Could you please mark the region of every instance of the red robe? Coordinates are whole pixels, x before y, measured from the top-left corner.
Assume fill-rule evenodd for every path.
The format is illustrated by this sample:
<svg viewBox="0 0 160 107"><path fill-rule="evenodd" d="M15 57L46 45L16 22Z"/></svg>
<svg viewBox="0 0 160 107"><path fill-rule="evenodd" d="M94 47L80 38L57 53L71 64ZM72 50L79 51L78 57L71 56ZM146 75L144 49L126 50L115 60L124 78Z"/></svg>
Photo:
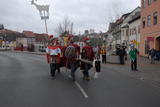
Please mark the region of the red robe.
<svg viewBox="0 0 160 107"><path fill-rule="evenodd" d="M93 61L94 59L94 55L93 48L91 46L87 45L83 47L82 51L82 59L86 59L90 61ZM84 50L85 52L84 54L83 52Z"/></svg>

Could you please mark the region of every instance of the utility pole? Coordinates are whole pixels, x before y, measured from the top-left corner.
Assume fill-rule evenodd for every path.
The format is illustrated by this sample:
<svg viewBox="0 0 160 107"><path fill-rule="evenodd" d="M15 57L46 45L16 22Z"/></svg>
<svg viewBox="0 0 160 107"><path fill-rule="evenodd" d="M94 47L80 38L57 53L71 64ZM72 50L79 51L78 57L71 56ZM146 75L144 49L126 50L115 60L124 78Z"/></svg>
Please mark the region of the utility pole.
<svg viewBox="0 0 160 107"><path fill-rule="evenodd" d="M50 17L45 15L45 12L44 12L44 16L41 16L41 19L44 20L45 23L45 29L47 34L48 34L48 26L47 26L47 19ZM47 17L48 17L48 18Z"/></svg>
<svg viewBox="0 0 160 107"><path fill-rule="evenodd" d="M73 34L73 21L71 24L71 29L70 33Z"/></svg>

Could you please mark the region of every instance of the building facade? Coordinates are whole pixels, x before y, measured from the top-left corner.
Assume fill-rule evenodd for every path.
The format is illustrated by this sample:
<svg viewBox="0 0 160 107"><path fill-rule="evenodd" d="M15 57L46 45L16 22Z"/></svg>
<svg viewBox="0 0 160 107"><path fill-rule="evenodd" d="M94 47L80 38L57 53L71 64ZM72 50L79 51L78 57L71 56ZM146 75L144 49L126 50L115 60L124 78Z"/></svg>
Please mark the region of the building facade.
<svg viewBox="0 0 160 107"><path fill-rule="evenodd" d="M16 43L15 45L16 42L16 38L21 36L21 33L14 31L6 29L2 29L1 31L0 29L0 47L6 47L10 49L16 47Z"/></svg>
<svg viewBox="0 0 160 107"><path fill-rule="evenodd" d="M141 36L140 51L140 55L145 56L149 55L148 54L149 49L154 48L157 50L160 50L160 0L141 0L141 8L142 6L141 11Z"/></svg>
<svg viewBox="0 0 160 107"><path fill-rule="evenodd" d="M137 18L130 21L129 24L130 31L129 38L129 42L130 44L134 44L137 49L140 50L140 16L138 17Z"/></svg>
<svg viewBox="0 0 160 107"><path fill-rule="evenodd" d="M124 18L123 23L121 27L121 32L122 30L121 34L122 38L121 39L122 43L123 43L127 46L131 46L129 45L134 43L136 46L137 48L138 46L136 45L140 45L137 43L140 42L140 38L138 37L140 37L140 33L137 33L141 30L139 30L140 22L140 13L141 9L142 8L139 7L135 8L132 12L125 14L126 17Z"/></svg>
<svg viewBox="0 0 160 107"><path fill-rule="evenodd" d="M121 26L123 22L123 19L121 18L119 19L115 22L114 30L113 28L112 34L114 38L114 41L115 45L120 44L121 44Z"/></svg>
<svg viewBox="0 0 160 107"><path fill-rule="evenodd" d="M137 8L137 11L132 15L131 19L128 23L129 25L129 42L128 40L129 44L134 44L137 49L140 50L140 30L141 18L140 20L141 16L140 14L141 14L139 9L141 8Z"/></svg>

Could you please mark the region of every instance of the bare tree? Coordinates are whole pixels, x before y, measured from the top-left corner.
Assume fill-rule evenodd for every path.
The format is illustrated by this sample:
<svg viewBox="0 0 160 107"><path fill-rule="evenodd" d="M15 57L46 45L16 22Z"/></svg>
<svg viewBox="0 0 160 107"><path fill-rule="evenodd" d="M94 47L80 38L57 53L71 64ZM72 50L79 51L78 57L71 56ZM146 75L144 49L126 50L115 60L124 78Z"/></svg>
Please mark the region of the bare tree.
<svg viewBox="0 0 160 107"><path fill-rule="evenodd" d="M56 30L57 30L58 35L60 35L64 32L66 31L64 30L61 23L59 23Z"/></svg>
<svg viewBox="0 0 160 107"><path fill-rule="evenodd" d="M67 34L72 34L73 30L73 22L71 22L67 17L65 18L64 19L64 20L58 24L57 29L57 31L58 35L65 36Z"/></svg>
<svg viewBox="0 0 160 107"><path fill-rule="evenodd" d="M108 16L108 22L114 22L121 17L122 13L121 9L120 5L121 7L121 2L113 2L111 5L111 7L109 7Z"/></svg>

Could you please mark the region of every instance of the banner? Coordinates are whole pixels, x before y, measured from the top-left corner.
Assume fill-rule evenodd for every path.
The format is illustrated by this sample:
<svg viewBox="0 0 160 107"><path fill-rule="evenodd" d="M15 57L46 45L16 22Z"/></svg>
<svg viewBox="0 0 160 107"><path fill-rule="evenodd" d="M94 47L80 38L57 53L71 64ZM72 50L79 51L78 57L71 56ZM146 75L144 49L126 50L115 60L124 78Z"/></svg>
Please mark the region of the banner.
<svg viewBox="0 0 160 107"><path fill-rule="evenodd" d="M69 37L63 37L64 45L65 47L68 43L68 41Z"/></svg>
<svg viewBox="0 0 160 107"><path fill-rule="evenodd" d="M139 42L135 40L131 40L131 43L138 46L140 43Z"/></svg>

